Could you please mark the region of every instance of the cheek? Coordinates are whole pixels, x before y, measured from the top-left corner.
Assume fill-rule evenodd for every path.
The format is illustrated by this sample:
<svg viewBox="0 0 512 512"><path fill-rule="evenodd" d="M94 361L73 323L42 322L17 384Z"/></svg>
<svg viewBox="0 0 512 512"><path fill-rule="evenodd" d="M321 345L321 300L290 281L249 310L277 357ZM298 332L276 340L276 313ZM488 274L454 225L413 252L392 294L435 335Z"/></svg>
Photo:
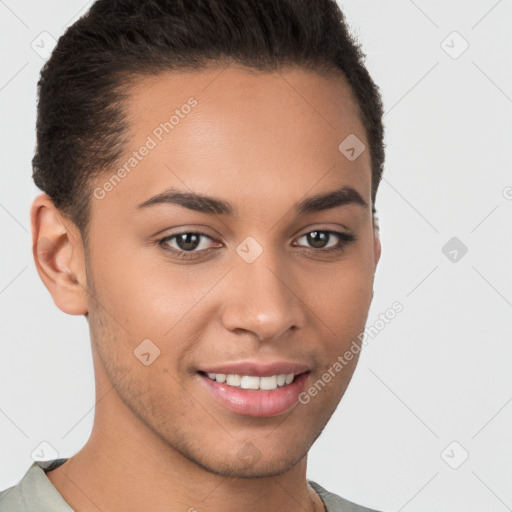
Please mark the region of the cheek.
<svg viewBox="0 0 512 512"><path fill-rule="evenodd" d="M176 266L159 254L157 248L145 247L136 248L135 244L130 247L112 247L97 253L92 264L96 286L101 303L127 331L140 337L161 336L170 330L179 319L184 317L194 304L198 302L205 293L208 283L191 275L197 275L192 266Z"/></svg>
<svg viewBox="0 0 512 512"><path fill-rule="evenodd" d="M306 276L308 292L305 296L319 312L323 312L321 316L334 332L338 332L345 326L353 325L358 326L365 322L371 301L374 277L373 268L369 259L365 258L364 254L354 252L351 257L328 269L310 273Z"/></svg>
<svg viewBox="0 0 512 512"><path fill-rule="evenodd" d="M373 249L373 240L362 243L341 262L329 271L308 276L308 288L312 291L306 295L313 311L317 314L325 327L324 331L326 335L323 339L324 357L321 365L327 368L333 365L337 358L355 346L353 358L343 370L343 375L335 380L340 381L349 379L355 368L359 353L356 345L361 345L360 336L364 331L371 302L374 278Z"/></svg>

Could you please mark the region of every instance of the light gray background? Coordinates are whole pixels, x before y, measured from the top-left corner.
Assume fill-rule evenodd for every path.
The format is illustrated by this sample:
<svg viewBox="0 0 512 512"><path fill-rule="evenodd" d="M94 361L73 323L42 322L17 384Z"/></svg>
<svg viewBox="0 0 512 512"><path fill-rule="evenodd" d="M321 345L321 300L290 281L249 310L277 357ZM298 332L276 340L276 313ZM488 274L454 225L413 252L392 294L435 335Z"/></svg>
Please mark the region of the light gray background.
<svg viewBox="0 0 512 512"><path fill-rule="evenodd" d="M375 296L369 316L369 326L398 299L405 309L366 344L351 385L326 430L310 453L309 477L348 499L384 511L473 511L502 512L512 507L512 321L512 166L512 1L347 0L339 2L353 30L363 44L369 70L382 91L386 113L387 163L377 202L384 251L376 276ZM38 191L31 181L31 160L34 144L36 81L44 60L31 46L41 53L50 46L49 34L57 39L87 6L80 0L29 2L0 1L1 66L0 71L0 173L0 227L1 231L0 306L2 330L0 340L0 489L15 484L32 462L31 454L42 441L48 441L63 456L71 456L87 441L93 421L94 392L88 328L84 318L69 316L57 309L36 273L31 254L29 206ZM467 246L468 253L452 262L441 249L454 236ZM469 458L457 469L450 468L460 463L467 451ZM470 47L455 59L463 47L463 37Z"/></svg>

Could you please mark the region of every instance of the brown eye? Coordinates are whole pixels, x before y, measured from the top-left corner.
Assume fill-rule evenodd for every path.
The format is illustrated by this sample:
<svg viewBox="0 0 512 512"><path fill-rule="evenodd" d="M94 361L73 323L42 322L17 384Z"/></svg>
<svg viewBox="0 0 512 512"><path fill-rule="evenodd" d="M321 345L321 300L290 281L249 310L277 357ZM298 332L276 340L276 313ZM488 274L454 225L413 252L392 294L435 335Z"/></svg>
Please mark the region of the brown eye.
<svg viewBox="0 0 512 512"><path fill-rule="evenodd" d="M196 232L182 232L165 237L159 240L158 244L163 249L172 253L181 258L186 258L190 257L194 258L200 256L201 253L207 252L210 248L205 240L212 240L212 238L204 233Z"/></svg>
<svg viewBox="0 0 512 512"><path fill-rule="evenodd" d="M327 230L315 230L301 236L298 240L304 239L310 248L318 250L320 252L326 252L340 250L350 243L356 240L355 236L345 233Z"/></svg>
<svg viewBox="0 0 512 512"><path fill-rule="evenodd" d="M177 244L180 250L191 251L197 248L199 244L201 235L199 235L196 233L184 233L175 236L176 240L176 244Z"/></svg>
<svg viewBox="0 0 512 512"><path fill-rule="evenodd" d="M314 231L305 235L308 243L313 247L319 249L325 247L328 241L332 238L331 234L325 231Z"/></svg>

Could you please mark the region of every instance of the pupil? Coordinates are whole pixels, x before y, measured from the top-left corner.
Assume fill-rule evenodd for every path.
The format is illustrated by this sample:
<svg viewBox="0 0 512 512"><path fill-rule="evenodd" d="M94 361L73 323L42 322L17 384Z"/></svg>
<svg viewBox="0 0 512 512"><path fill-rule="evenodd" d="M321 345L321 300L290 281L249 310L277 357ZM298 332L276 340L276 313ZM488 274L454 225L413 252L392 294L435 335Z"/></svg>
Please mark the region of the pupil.
<svg viewBox="0 0 512 512"><path fill-rule="evenodd" d="M186 251L195 249L197 247L199 240L199 235L192 233L185 233L177 237L177 243L180 248L181 249Z"/></svg>
<svg viewBox="0 0 512 512"><path fill-rule="evenodd" d="M316 248L320 248L324 247L329 235L328 233L320 231L313 231L307 235L308 237L308 241L311 245L312 246Z"/></svg>

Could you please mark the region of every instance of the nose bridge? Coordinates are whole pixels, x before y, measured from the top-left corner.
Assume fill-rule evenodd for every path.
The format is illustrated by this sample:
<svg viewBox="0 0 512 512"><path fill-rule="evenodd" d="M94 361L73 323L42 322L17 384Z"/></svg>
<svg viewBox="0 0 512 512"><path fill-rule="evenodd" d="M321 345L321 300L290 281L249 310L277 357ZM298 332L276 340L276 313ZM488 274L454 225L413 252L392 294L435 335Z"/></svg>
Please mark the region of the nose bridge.
<svg viewBox="0 0 512 512"><path fill-rule="evenodd" d="M290 268L286 266L276 250L261 247L254 239L247 239L238 246L234 261L234 267L230 275L230 299L225 305L223 312L223 324L229 330L242 329L253 333L262 340L268 340L277 339L292 327L302 327L304 316L301 302L294 293Z"/></svg>

